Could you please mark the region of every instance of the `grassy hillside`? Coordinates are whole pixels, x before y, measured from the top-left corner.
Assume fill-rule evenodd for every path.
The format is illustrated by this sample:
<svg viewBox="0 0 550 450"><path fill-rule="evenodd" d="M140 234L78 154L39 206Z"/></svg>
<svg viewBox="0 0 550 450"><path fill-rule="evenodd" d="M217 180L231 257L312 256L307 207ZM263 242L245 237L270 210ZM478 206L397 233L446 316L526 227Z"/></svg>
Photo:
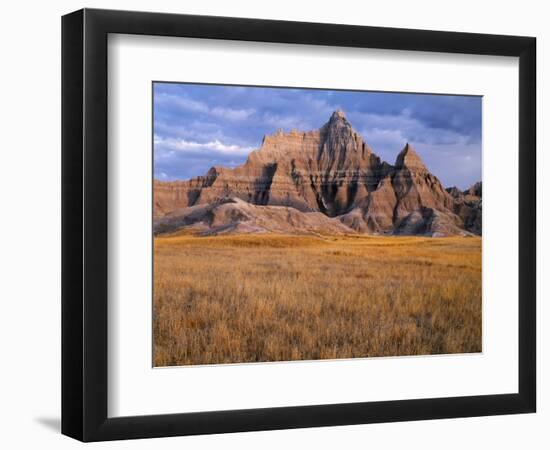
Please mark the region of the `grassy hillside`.
<svg viewBox="0 0 550 450"><path fill-rule="evenodd" d="M345 236L322 237L306 236L246 235L199 237L183 234L155 238L154 291L154 362L155 366L406 355L481 352L481 238L444 238Z"/></svg>

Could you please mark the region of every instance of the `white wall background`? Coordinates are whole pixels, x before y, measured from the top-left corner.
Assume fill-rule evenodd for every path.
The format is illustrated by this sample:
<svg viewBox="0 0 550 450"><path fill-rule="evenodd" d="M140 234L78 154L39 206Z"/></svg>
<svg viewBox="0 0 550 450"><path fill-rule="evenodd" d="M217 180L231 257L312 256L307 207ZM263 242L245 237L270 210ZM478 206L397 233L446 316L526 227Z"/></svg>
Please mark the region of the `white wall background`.
<svg viewBox="0 0 550 450"><path fill-rule="evenodd" d="M544 449L550 447L550 391L544 382L550 373L547 345L550 333L543 325L550 320L550 308L543 302L550 289L548 278L543 276L549 265L550 239L542 235L543 228L549 226L548 205L545 209L542 200L550 197L550 183L542 180L543 168L550 169L550 156L542 150L550 135L544 108L550 105L548 75L550 71L550 35L544 1L526 0L521 2L465 0L457 2L394 0L390 2L316 1L279 0L275 2L206 0L191 2L128 0L96 1L64 1L49 2L25 1L5 3L0 16L1 50L0 88L1 160L0 188L3 214L0 223L0 346L2 362L0 374L0 446L4 448L74 448L82 445L59 434L60 394L60 15L84 7L150 10L168 12L327 22L536 36L538 40L539 258L539 413L531 415L461 419L269 432L147 440L96 444L94 448L206 448L335 448L354 447L423 449L518 448Z"/></svg>

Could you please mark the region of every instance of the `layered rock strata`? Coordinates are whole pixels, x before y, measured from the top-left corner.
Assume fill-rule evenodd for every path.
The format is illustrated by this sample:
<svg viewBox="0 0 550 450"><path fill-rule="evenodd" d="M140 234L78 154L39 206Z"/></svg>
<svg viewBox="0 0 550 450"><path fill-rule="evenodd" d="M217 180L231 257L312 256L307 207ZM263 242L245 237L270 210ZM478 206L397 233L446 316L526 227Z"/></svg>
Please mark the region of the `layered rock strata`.
<svg viewBox="0 0 550 450"><path fill-rule="evenodd" d="M241 224L241 229L270 231L264 220L255 217L273 213L280 223L279 210L294 216L295 223L309 223L296 230L321 232L324 226L328 232L346 232L425 235L434 236L469 234L481 234L481 182L462 192L455 188L445 189L436 176L430 173L416 151L407 143L398 155L393 165L383 162L352 127L342 111L335 111L327 123L318 130L303 132L295 130L265 136L260 148L250 153L245 163L235 168L213 167L204 175L185 181L163 182L154 180L154 217L157 231L200 223L212 229L218 229L202 219L192 222L192 210L202 210L199 206L209 206L209 211L219 213L220 208L248 211L224 223L228 230L240 230L230 224ZM273 207L273 211L250 208L252 206ZM286 225L277 232L290 232ZM319 226L311 226L311 220L318 220Z"/></svg>

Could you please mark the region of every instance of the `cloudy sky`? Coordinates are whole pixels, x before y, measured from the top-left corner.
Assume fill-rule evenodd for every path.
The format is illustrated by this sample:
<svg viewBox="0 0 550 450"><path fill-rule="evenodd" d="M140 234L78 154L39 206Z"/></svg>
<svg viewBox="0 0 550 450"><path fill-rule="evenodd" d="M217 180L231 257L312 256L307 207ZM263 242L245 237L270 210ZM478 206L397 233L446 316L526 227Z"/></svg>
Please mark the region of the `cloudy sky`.
<svg viewBox="0 0 550 450"><path fill-rule="evenodd" d="M342 109L354 128L381 158L393 164L398 153L407 142L411 143L420 155L431 172L438 176L445 186L457 186L464 189L481 179L481 97L454 96L277 88L244 87L171 83L154 83L154 175L156 179L167 180L185 179L205 173L213 165L232 167L243 163L251 150L259 148L264 135L274 133L279 127L287 131L293 128L303 131L318 129L327 121L334 110Z"/></svg>

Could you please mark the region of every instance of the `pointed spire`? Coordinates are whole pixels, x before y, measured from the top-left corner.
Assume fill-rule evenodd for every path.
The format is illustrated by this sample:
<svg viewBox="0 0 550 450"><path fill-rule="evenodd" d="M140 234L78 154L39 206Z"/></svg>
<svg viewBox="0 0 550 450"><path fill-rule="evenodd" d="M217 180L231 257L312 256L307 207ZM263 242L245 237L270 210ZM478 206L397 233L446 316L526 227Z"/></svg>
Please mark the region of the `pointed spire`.
<svg viewBox="0 0 550 450"><path fill-rule="evenodd" d="M344 111L340 109L336 109L332 114L330 120L346 119L346 117Z"/></svg>
<svg viewBox="0 0 550 450"><path fill-rule="evenodd" d="M395 166L398 169L402 169L406 168L412 171L426 171L427 169L417 152L413 148L407 141L405 146L399 154L396 159Z"/></svg>
<svg viewBox="0 0 550 450"><path fill-rule="evenodd" d="M350 123L347 119L344 112L340 109L336 109L332 114L328 122L323 126L330 128L328 129L336 130L344 128L351 130L353 129Z"/></svg>

